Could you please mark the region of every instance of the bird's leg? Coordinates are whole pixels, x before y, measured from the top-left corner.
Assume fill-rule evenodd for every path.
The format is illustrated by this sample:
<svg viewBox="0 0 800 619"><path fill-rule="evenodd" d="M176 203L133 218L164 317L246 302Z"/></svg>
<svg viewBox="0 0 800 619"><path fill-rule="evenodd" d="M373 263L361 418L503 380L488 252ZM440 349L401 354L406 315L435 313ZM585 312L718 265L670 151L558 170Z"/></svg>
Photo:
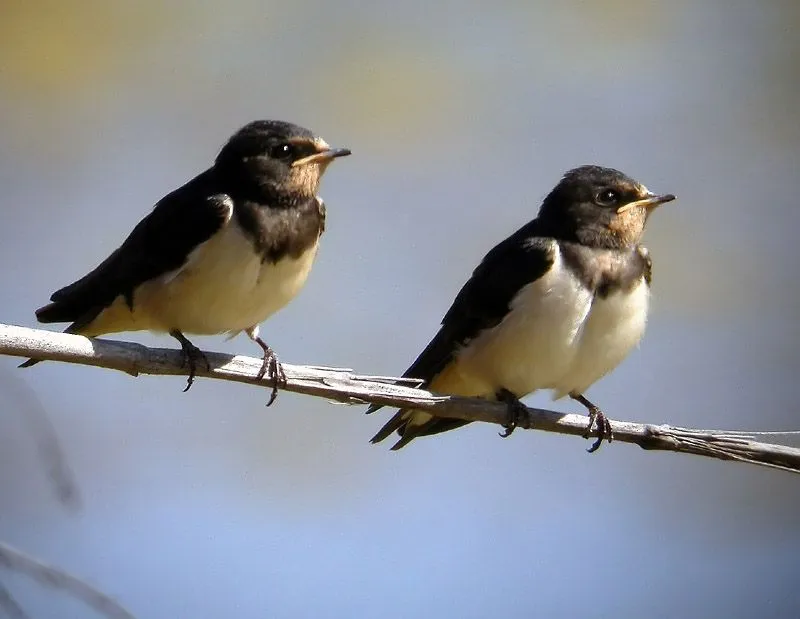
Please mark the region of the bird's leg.
<svg viewBox="0 0 800 619"><path fill-rule="evenodd" d="M262 366L256 376L257 380L261 380L266 375L269 380L273 381L273 388L266 406L270 406L275 401L278 391L278 385L285 386L287 381L285 373L276 353L258 336L254 340L262 349L264 353L263 358Z"/></svg>
<svg viewBox="0 0 800 619"><path fill-rule="evenodd" d="M586 432L583 436L587 439L590 437L593 426L597 426L597 438L587 451L591 454L598 449L605 439L610 443L613 439L613 431L610 423L601 409L591 402L581 394L570 394L570 397L585 406L589 412L589 423Z"/></svg>
<svg viewBox="0 0 800 619"><path fill-rule="evenodd" d="M174 329L168 333L173 337L178 340L181 346L183 360L182 367L188 367L189 372L185 392L192 386L196 374L197 362L202 361L205 365L207 370L210 370L210 365L204 353L187 339L180 330Z"/></svg>
<svg viewBox="0 0 800 619"><path fill-rule="evenodd" d="M497 391L495 395L498 401L505 403L507 407L508 416L504 432L500 433L501 437L506 438L510 436L518 425L525 427L530 427L530 421L527 407L509 390L503 388Z"/></svg>
<svg viewBox="0 0 800 619"><path fill-rule="evenodd" d="M246 330L249 337L262 348L263 352L262 365L256 376L256 380L259 381L266 375L269 380L273 382L273 386L271 394L266 406L270 406L276 399L278 391L278 385L285 386L287 381L286 375L275 351L264 342L258 335L258 327Z"/></svg>

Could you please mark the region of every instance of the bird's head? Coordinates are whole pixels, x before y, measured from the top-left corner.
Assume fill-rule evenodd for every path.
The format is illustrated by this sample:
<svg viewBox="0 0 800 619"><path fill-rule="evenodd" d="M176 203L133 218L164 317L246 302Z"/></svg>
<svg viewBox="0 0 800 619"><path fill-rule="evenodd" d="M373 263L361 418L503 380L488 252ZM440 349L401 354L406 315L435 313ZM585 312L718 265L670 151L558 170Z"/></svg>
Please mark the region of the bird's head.
<svg viewBox="0 0 800 619"><path fill-rule="evenodd" d="M611 248L623 248L635 246L641 239L647 219L654 209L664 203L674 200L675 196L671 194L655 195L640 183L615 169L589 165L569 170L542 203L539 218L563 238L574 239L588 246Z"/></svg>
<svg viewBox="0 0 800 619"><path fill-rule="evenodd" d="M225 177L235 181L238 186L255 188L277 197L302 200L316 196L318 191L321 178L328 165L336 158L349 155L351 150L330 147L324 140L307 129L290 123L279 121L254 121L245 126L232 136L217 157L215 166Z"/></svg>

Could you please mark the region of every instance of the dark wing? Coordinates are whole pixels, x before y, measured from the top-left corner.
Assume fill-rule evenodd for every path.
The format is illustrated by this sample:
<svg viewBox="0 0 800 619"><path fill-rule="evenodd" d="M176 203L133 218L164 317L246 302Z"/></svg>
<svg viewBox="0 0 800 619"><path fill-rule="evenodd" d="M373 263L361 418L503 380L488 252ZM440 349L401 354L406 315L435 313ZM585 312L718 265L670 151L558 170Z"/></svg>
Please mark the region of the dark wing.
<svg viewBox="0 0 800 619"><path fill-rule="evenodd" d="M193 249L213 235L231 217L232 203L227 194L215 192L215 174L212 168L161 199L150 213L134 229L121 246L96 268L81 279L53 293L50 304L36 311L37 319L44 323L72 321L68 331L76 331L90 322L119 296L123 295L132 307L135 288L144 282L179 268Z"/></svg>
<svg viewBox="0 0 800 619"><path fill-rule="evenodd" d="M533 220L496 246L488 253L458 294L451 307L443 318L441 329L402 376L423 379L423 386L427 386L453 359L459 349L484 330L498 325L509 311L512 300L521 288L545 274L554 262L553 240L539 236L539 220ZM460 420L435 418L424 427L415 428L414 436L436 433L456 428L468 422ZM400 410L371 441L378 442L396 430L402 435L406 423L405 410ZM382 407L373 404L366 413L372 413ZM403 445L414 437L404 437Z"/></svg>
<svg viewBox="0 0 800 619"><path fill-rule="evenodd" d="M531 237L534 221L492 249L477 268L459 293L442 321L442 328L402 376L424 379L426 385L452 360L457 350L484 330L498 325L508 312L512 301L521 288L543 276L553 263L552 245L545 238Z"/></svg>

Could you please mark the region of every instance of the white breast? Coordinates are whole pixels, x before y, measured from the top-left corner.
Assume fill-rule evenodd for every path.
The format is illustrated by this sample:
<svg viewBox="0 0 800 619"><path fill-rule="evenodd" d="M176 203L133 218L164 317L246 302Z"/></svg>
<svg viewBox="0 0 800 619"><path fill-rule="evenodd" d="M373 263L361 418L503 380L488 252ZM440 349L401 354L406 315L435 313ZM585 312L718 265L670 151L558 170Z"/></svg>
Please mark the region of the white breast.
<svg viewBox="0 0 800 619"><path fill-rule="evenodd" d="M499 325L481 334L464 347L458 357L457 367L464 380L478 387L477 395L487 395L503 387L517 394L527 394L534 390L551 386L567 373L574 363L578 348L577 340L591 307L592 296L567 269L556 246L552 268L544 276L522 288L512 302L510 312Z"/></svg>
<svg viewBox="0 0 800 619"><path fill-rule="evenodd" d="M553 389L555 399L572 392L580 393L619 364L638 342L643 334L646 320L649 289L642 280L631 293L616 292L605 299L595 298L564 264L557 247L551 270L538 280L522 288L511 304L511 310L499 325L483 333L467 344L457 356L457 361L434 382L435 389L447 392L489 396L502 387L522 396L538 389Z"/></svg>
<svg viewBox="0 0 800 619"><path fill-rule="evenodd" d="M287 304L299 291L307 279L317 252L316 243L298 258L287 257L276 263L262 262L251 241L239 226L235 218L231 218L222 230L193 251L182 268L144 284L135 292L134 311L130 312L121 296L93 322L86 334L99 334L118 331L141 330L167 331L177 329L188 334L214 334L226 332L235 333L257 325Z"/></svg>
<svg viewBox="0 0 800 619"><path fill-rule="evenodd" d="M605 298L595 298L586 320L583 325L577 344L577 350L572 367L554 384L554 400L570 393L583 393L595 382L619 365L640 341L645 329L649 303L649 287L642 278L631 292L617 291Z"/></svg>

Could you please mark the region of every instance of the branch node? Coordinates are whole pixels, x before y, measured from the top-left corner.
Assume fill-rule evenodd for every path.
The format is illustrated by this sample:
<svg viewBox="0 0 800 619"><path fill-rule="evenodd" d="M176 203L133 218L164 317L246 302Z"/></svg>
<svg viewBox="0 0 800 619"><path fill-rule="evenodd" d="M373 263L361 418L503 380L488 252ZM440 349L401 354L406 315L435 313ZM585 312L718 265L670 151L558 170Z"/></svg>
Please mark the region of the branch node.
<svg viewBox="0 0 800 619"><path fill-rule="evenodd" d="M639 445L642 449L649 450L678 450L680 443L670 431L671 427L667 425L644 424L643 429L643 435Z"/></svg>

